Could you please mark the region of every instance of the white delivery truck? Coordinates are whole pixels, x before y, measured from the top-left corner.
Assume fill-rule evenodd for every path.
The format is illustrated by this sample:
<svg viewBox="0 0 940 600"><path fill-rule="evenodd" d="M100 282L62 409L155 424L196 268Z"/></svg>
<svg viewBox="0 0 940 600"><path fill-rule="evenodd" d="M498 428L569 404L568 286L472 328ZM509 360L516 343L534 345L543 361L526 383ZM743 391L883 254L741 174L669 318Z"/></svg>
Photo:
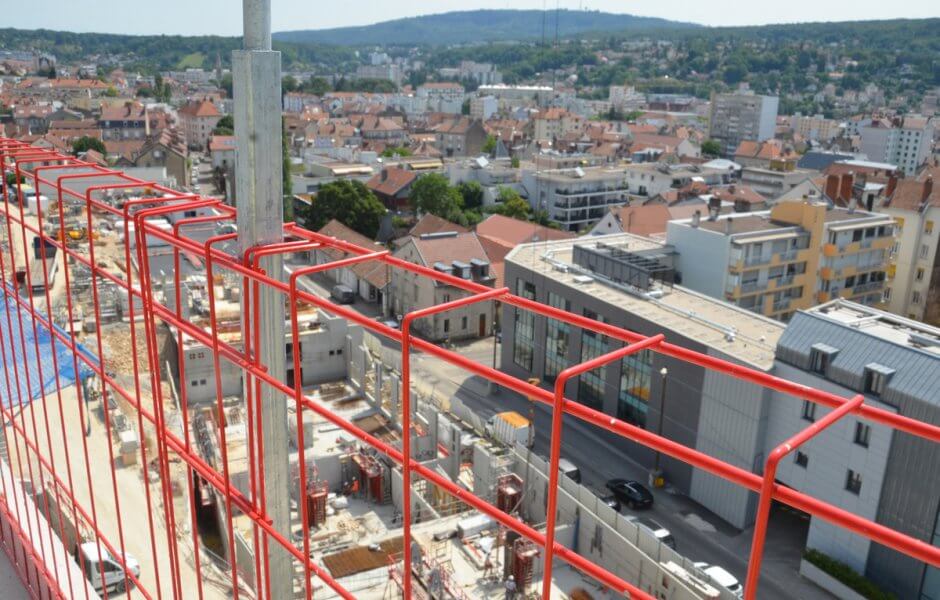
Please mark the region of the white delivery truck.
<svg viewBox="0 0 940 600"><path fill-rule="evenodd" d="M99 549L98 544L92 541L78 543L73 550L76 559L94 589L100 594L105 588L110 592L122 592L133 585L133 581L126 577L119 561L103 546ZM129 570L135 577L139 577L141 572L139 562L131 555L125 554L124 562Z"/></svg>
<svg viewBox="0 0 940 600"><path fill-rule="evenodd" d="M488 436L506 445L513 446L518 443L528 447L530 444L530 431L532 426L529 420L517 412L513 411L508 411L494 414L486 424L486 432Z"/></svg>

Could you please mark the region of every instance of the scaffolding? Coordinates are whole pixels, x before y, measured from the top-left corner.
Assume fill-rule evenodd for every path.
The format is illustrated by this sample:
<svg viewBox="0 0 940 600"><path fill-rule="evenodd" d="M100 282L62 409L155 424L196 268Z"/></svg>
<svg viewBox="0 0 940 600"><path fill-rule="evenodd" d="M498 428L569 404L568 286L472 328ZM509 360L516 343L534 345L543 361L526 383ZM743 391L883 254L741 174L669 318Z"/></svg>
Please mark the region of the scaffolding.
<svg viewBox="0 0 940 600"><path fill-rule="evenodd" d="M233 363L246 378L269 387L295 405L297 448L305 448L302 413L311 411L353 437L370 452L355 461L369 481L385 479L375 474L378 461L402 468L403 540L411 539L412 477L419 477L494 520L540 553L543 561L542 597L550 597L553 561L561 560L612 590L638 599L652 596L559 543L554 539L562 420L575 419L639 443L761 495L745 592L749 600L755 599L770 502L783 503L934 566L940 566L940 548L774 482L774 466L785 455L849 414L935 443L940 442L940 427L866 404L862 396L848 398L795 383L666 342L662 335L646 336L562 310L393 257L387 251L363 248L285 223L284 242L260 245L234 256L221 247L235 235L223 232L202 243L186 235L187 223L233 221L236 211L217 200L184 194L52 151L0 138L0 172L16 174L53 197L58 212L80 210L89 231L95 231L103 214L125 229L123 268L99 264L91 238L72 248L44 232L42 212L27 218L22 208L22 190L4 183L1 210L9 242L32 235L41 236L40 253L52 245L69 267L64 271L67 329L60 331L40 305L52 306L48 284L38 296L20 294L12 277L22 267L30 278L30 253L3 252L0 270L3 294L30 316L16 323L10 312L8 331L43 327L68 351L67 360L94 371L104 405L112 396L131 409L130 427L139 433L141 465L155 465L157 477L144 487L148 509L132 532L119 526L125 521L114 462L93 465L112 478L115 515L103 515L81 488L92 469L87 446L67 447L64 465L44 445L51 414L74 406L58 380L37 399L25 397L15 381L30 375L12 367L13 339L1 340L5 387L14 404L2 406L5 448L21 473L66 499L95 542L120 561L126 584L146 598L192 597L186 573L203 570L197 523L180 524L175 508L170 462L179 461L195 475L186 484L193 503L193 478L212 491L224 508L223 536L229 556L237 556L233 522L235 515L248 520L255 533L249 541L256 565L253 581L247 582L260 597L268 597L268 547L282 548L304 576L307 599L312 596L311 581L315 578L344 598L353 598L311 555L307 535L301 547L273 526L266 508L263 466L258 445L258 386L245 386L248 480L244 491L235 485L228 467L226 427L218 427L220 457L211 462L201 450L200 431L183 410L180 427L171 426L165 413L157 341L158 328L168 325L177 337L188 336L210 348L216 376L216 403L212 410L220 424L225 422L219 362ZM412 455L410 435L403 435L399 446L373 436L303 392L296 369L294 382L285 382L257 357L258 291L262 287L287 296L294 361L300 360L297 306L303 301L402 346L401 425L404 432L412 431L411 351L421 351L553 408L547 519L544 531L476 496ZM576 376L642 350L649 350L835 409L772 452L762 475L750 472L564 397L565 383ZM413 321L475 303L492 301L561 321L615 340L624 346L561 372L550 391L410 334ZM399 330L298 287L299 276L374 261L464 290L464 298L406 314ZM179 300L172 309L156 300L147 245L156 240L173 248L175 290L180 291L179 253L196 255L206 262L207 277L227 271L243 281L244 346L233 346L220 331L213 286L209 286L207 326L201 326L182 316ZM81 264L88 272L97 317L100 284L106 281L126 294L133 369L129 377L114 377L103 354L100 328L84 339L95 351L101 363L78 350L70 265ZM32 591L40 584L58 597L82 597L56 569L62 562L29 526L31 518L18 503L0 502L0 516L27 552L17 556L18 572ZM314 247L341 250L346 258L294 271L287 283L262 269L257 257L307 251ZM144 582L123 559L131 535L148 540L153 577ZM178 219L170 232L151 223L151 218L211 208L213 216ZM246 595L237 561L228 564L234 598ZM399 575L402 594L418 598L410 568ZM132 190L120 208L104 198L108 190ZM298 497L307 489L307 466L301 460ZM81 385L74 387L82 423L86 417ZM104 533L103 520L113 516L119 525L116 533ZM302 531L309 531L311 515L302 501ZM403 544L403 563L412 564L410 544ZM194 549L190 558L181 550L182 540ZM102 421L111 435L112 419L106 415ZM202 578L197 576L196 591L203 598ZM179 402L187 407L185 385ZM377 497L386 498L386 486Z"/></svg>

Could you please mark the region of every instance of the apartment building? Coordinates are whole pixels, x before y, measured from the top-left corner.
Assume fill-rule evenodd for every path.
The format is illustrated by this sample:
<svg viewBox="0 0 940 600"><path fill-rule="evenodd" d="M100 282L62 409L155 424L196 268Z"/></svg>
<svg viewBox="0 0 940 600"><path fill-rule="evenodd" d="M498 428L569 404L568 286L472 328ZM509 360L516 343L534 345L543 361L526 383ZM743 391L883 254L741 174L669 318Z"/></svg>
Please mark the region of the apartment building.
<svg viewBox="0 0 940 600"><path fill-rule="evenodd" d="M888 310L896 314L935 325L940 325L940 225L940 190L934 188L933 176L928 175L918 179L903 179L898 181L895 189L878 210L896 219L898 235L888 273L888 282L884 292L884 301Z"/></svg>
<svg viewBox="0 0 940 600"><path fill-rule="evenodd" d="M829 206L822 202L780 202L769 211L741 214L696 216L667 223L666 241L678 251L676 268L684 285L715 298L721 298L748 310L782 320L788 320L794 312L834 298L847 298L870 305L881 303L889 261L890 249L894 242L894 220L889 216Z"/></svg>
<svg viewBox="0 0 940 600"><path fill-rule="evenodd" d="M357 67L356 74L356 78L361 79L372 79L387 80L392 82L397 86L401 85L404 74L400 65L392 63L386 63L384 64L377 64L361 65Z"/></svg>
<svg viewBox="0 0 940 600"><path fill-rule="evenodd" d="M918 116L909 116L902 119L889 120L880 118L867 120L858 125L861 151L866 154L869 160L896 165L908 175L913 175L931 154L935 127L932 120Z"/></svg>
<svg viewBox="0 0 940 600"><path fill-rule="evenodd" d="M531 207L535 210L545 210L551 220L559 224L562 229L575 232L587 229L605 216L610 206L621 205L628 201L628 189L624 169L599 167L587 168L576 167L568 169L546 170L523 169L522 178L522 187Z"/></svg>
<svg viewBox="0 0 940 600"><path fill-rule="evenodd" d="M191 149L206 149L213 130L222 116L218 108L209 99L188 103L179 110L180 124L187 144Z"/></svg>
<svg viewBox="0 0 940 600"><path fill-rule="evenodd" d="M453 114L459 114L465 97L465 89L463 85L455 82L428 82L418 87L416 91L416 97L426 100L427 106L427 110L433 112L443 112Z"/></svg>
<svg viewBox="0 0 940 600"><path fill-rule="evenodd" d="M768 167L752 166L742 168L740 182L750 187L768 199L777 199L789 192L811 177L818 175L818 171L796 168L794 162L778 162Z"/></svg>
<svg viewBox="0 0 940 600"><path fill-rule="evenodd" d="M141 140L157 133L168 126L168 117L166 113L160 110L150 111L148 107L136 102L127 102L121 105L103 107L98 122L101 132L101 137L103 141Z"/></svg>
<svg viewBox="0 0 940 600"><path fill-rule="evenodd" d="M792 132L799 135L804 139L824 142L828 142L842 133L843 128L838 121L831 119L826 119L822 115L808 116L797 114L790 117L789 122Z"/></svg>
<svg viewBox="0 0 940 600"><path fill-rule="evenodd" d="M709 355L768 372L773 368L776 342L785 329L783 324L672 283L674 252L661 243L627 233L538 243L516 246L505 258L504 284L520 296L647 335L662 333L672 342ZM663 436L751 471L764 450L760 435L762 403L768 393L759 387L645 350L570 380L565 397L654 432L661 421ZM515 376L536 378L550 386L564 368L621 347L621 342L507 305L503 309L501 370ZM748 491L665 456L662 465L670 485L741 529L753 519L756 501ZM645 447L598 429L595 435L645 466L652 466L655 454Z"/></svg>
<svg viewBox="0 0 940 600"><path fill-rule="evenodd" d="M477 119L485 121L498 112L498 102L496 98L492 96L479 96L470 99L470 110L469 114L472 119Z"/></svg>
<svg viewBox="0 0 940 600"><path fill-rule="evenodd" d="M709 186L730 183L730 175L727 170L687 164L645 163L628 165L624 169L627 183L631 194L651 198L696 182Z"/></svg>
<svg viewBox="0 0 940 600"><path fill-rule="evenodd" d="M775 375L845 397L864 394L866 404L928 422L940 423L940 409L936 392L940 385L940 329L851 302L836 300L794 315L777 345ZM940 453L935 444L850 415L810 441L780 463L776 476L780 483L933 545L940 539ZM940 597L940 571L815 517L810 517L806 544L852 567L898 598L927 599ZM798 430L823 417L830 410L785 394L773 393L768 408L765 453Z"/></svg>
<svg viewBox="0 0 940 600"><path fill-rule="evenodd" d="M475 233L468 232L445 231L410 237L395 253L396 257L458 277L492 286L495 280L490 268L490 261ZM493 303L474 303L474 304L416 321L413 327L414 332L431 341L458 340L490 335L495 317ZM390 310L393 316L399 317L415 310L445 303L466 296L467 292L446 284L400 269L394 269L391 273L389 292Z"/></svg>
<svg viewBox="0 0 940 600"><path fill-rule="evenodd" d="M537 140L553 140L569 134L583 132L587 122L585 118L560 108L549 108L535 117L532 121L533 125L533 137Z"/></svg>
<svg viewBox="0 0 940 600"><path fill-rule="evenodd" d="M743 140L763 141L774 138L779 97L734 93L724 94L712 93L709 121L709 138L717 140L722 144L723 153L728 156L732 155Z"/></svg>

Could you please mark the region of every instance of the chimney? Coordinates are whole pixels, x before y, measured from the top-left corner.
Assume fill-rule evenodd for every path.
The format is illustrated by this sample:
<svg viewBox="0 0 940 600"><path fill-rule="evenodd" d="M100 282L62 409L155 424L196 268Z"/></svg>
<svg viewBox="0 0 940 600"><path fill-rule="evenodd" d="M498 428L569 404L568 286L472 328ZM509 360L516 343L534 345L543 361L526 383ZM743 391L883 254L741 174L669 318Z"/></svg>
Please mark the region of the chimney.
<svg viewBox="0 0 940 600"><path fill-rule="evenodd" d="M854 173L851 171L842 175L840 192L839 194L841 199L848 203L852 197L852 193L854 177Z"/></svg>
<svg viewBox="0 0 940 600"><path fill-rule="evenodd" d="M933 189L933 182L932 175L928 175L924 182L922 195L921 200L922 203L926 202L932 193Z"/></svg>
<svg viewBox="0 0 940 600"><path fill-rule="evenodd" d="M701 215L701 211L697 209L693 215L691 225L694 228L698 228L700 224Z"/></svg>
<svg viewBox="0 0 940 600"><path fill-rule="evenodd" d="M838 195L839 183L839 175L831 174L827 177L825 189L825 194L828 198L834 202L836 201Z"/></svg>
<svg viewBox="0 0 940 600"><path fill-rule="evenodd" d="M729 217L726 218L725 227L725 234L730 236L733 232L733 218L729 216Z"/></svg>
<svg viewBox="0 0 940 600"><path fill-rule="evenodd" d="M889 178L888 182L884 191L884 195L886 199L890 199L893 195L895 191L898 179L896 174L892 174Z"/></svg>

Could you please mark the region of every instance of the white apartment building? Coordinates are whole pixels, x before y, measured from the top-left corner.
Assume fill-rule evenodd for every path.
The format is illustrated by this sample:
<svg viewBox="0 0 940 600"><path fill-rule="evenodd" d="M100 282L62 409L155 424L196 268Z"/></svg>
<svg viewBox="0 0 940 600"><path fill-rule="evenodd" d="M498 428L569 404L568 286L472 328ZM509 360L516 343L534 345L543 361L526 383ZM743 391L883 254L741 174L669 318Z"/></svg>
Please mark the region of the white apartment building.
<svg viewBox="0 0 940 600"><path fill-rule="evenodd" d="M497 113L499 107L497 99L493 96L481 96L471 98L470 103L470 114L471 118L485 121Z"/></svg>
<svg viewBox="0 0 940 600"><path fill-rule="evenodd" d="M586 168L577 167L569 169L543 170L522 169L522 185L532 209L547 211L550 219L560 225L563 230L576 232L586 229L604 217L610 206L621 205L628 201L628 188L624 169L618 168L590 167Z"/></svg>
<svg viewBox="0 0 940 600"><path fill-rule="evenodd" d="M893 122L883 119L871 119L858 125L858 132L860 139L861 151L866 154L869 160L896 165L907 174L914 174L930 155L932 148L935 128L932 120L918 116L910 116Z"/></svg>
<svg viewBox="0 0 940 600"><path fill-rule="evenodd" d="M630 193L634 195L645 196L651 198L673 189L677 189L696 181L709 185L718 185L730 182L728 171L720 169L684 164L671 165L658 163L639 163L626 166L624 169Z"/></svg>
<svg viewBox="0 0 940 600"><path fill-rule="evenodd" d="M774 137L779 103L779 97L737 93L727 94L716 94L712 94L709 122L709 138L720 141L724 154L732 156L742 140L763 141Z"/></svg>

